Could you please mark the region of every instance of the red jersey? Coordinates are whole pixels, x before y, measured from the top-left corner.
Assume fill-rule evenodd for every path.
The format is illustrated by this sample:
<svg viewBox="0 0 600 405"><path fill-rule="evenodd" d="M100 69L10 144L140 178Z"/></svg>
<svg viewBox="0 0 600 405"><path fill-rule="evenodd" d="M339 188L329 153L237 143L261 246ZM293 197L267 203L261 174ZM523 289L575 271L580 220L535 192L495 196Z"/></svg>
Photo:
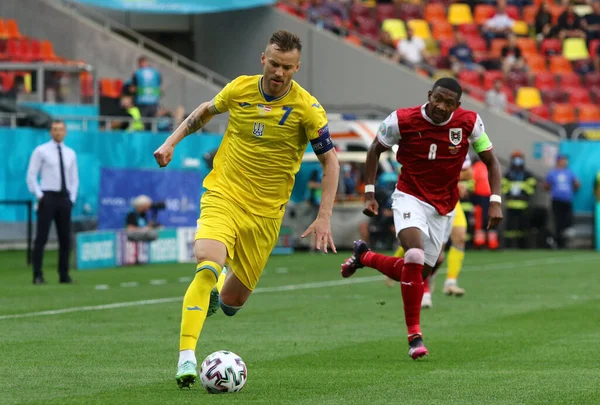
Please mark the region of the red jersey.
<svg viewBox="0 0 600 405"><path fill-rule="evenodd" d="M388 116L381 125L377 134L379 142L388 147L398 144L397 160L402 166L397 185L397 189L433 206L441 216L453 211L459 199L457 185L462 167L468 152L469 144L477 141L484 132L484 125L478 114L472 111L458 108L445 123L436 124L425 114L425 105L399 109Z"/></svg>

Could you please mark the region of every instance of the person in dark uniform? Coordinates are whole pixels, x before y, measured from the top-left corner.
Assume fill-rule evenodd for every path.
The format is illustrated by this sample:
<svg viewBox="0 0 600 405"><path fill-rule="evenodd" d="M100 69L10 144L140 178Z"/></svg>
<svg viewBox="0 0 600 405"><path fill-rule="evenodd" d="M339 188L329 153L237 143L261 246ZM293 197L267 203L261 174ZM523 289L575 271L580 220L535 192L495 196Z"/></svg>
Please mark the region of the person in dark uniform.
<svg viewBox="0 0 600 405"><path fill-rule="evenodd" d="M511 155L510 168L506 173L502 181L502 190L505 195L507 211L506 218L506 226L504 234L505 240L505 244L507 248L519 248L523 249L528 247L526 235L529 227L530 201L535 191L537 181L533 175L525 168L525 162L523 154L520 151L516 151Z"/></svg>
<svg viewBox="0 0 600 405"><path fill-rule="evenodd" d="M148 217L148 212L152 204L152 200L148 196L144 195L140 195L135 198L132 203L134 210L129 212L126 218L126 226L127 230L136 231L147 229L150 225L150 221Z"/></svg>
<svg viewBox="0 0 600 405"><path fill-rule="evenodd" d="M50 228L51 222L55 222L59 245L59 261L58 266L59 282L65 284L73 283L69 273L69 259L71 244L71 211L76 200L79 184L78 170L75 151L65 145L63 141L67 133L65 123L59 120L54 120L51 125L50 133L52 140L35 148L31 156L27 173L27 184L30 192L34 194L38 201L36 237L34 244L32 259L33 265L33 283L37 285L45 283L42 270L43 255ZM42 177L38 183L38 176Z"/></svg>

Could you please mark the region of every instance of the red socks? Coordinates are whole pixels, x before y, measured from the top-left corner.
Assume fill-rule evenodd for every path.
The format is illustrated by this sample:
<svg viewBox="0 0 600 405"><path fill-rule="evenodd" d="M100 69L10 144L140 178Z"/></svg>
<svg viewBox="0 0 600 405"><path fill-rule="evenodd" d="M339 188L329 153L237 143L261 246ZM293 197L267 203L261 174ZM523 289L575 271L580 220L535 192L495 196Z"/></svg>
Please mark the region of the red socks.
<svg viewBox="0 0 600 405"><path fill-rule="evenodd" d="M430 288L429 284L431 279L431 276L429 277L423 281L424 289L424 293L428 293L430 292Z"/></svg>
<svg viewBox="0 0 600 405"><path fill-rule="evenodd" d="M401 282L401 289L404 306L405 318L409 336L421 333L420 328L420 315L421 303L424 291L424 285L422 277L423 264L411 263L405 263L403 267Z"/></svg>
<svg viewBox="0 0 600 405"><path fill-rule="evenodd" d="M402 271L404 264L404 258L392 257L368 251L362 254L359 261L364 265L373 268L390 278L396 281L401 281Z"/></svg>

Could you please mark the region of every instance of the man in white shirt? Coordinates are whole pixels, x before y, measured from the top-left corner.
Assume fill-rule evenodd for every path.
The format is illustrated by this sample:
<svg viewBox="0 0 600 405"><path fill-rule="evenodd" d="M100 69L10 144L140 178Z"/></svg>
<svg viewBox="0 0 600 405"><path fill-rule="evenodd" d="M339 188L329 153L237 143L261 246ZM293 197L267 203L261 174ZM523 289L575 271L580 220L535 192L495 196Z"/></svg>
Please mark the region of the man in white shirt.
<svg viewBox="0 0 600 405"><path fill-rule="evenodd" d="M415 36L412 29L408 28L407 31L407 38L398 42L396 60L405 64L413 68L420 67L423 63L425 58L427 58L426 44L422 38Z"/></svg>
<svg viewBox="0 0 600 405"><path fill-rule="evenodd" d="M494 38L506 38L509 33L511 32L515 22L512 18L510 18L506 12L506 0L499 0L497 6L495 15L486 21L482 29L484 36L488 42L488 46Z"/></svg>
<svg viewBox="0 0 600 405"><path fill-rule="evenodd" d="M42 271L42 267L44 248L48 238L51 222L55 222L59 244L59 259L58 270L60 283L72 283L69 273L71 211L76 199L79 185L78 170L75 151L64 144L63 140L66 135L66 127L64 121L54 120L50 130L52 140L37 147L31 155L27 173L27 184L31 193L35 195L38 201L36 237L33 252L33 284L45 284Z"/></svg>

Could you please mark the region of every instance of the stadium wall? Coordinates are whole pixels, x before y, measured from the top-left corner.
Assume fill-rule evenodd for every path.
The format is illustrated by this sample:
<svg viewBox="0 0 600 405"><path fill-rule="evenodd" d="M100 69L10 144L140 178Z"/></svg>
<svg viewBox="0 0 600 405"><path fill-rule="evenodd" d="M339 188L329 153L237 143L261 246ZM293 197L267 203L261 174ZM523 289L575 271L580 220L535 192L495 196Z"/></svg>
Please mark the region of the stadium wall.
<svg viewBox="0 0 600 405"><path fill-rule="evenodd" d="M198 38L211 38L210 41L197 41L196 55L198 62L231 78L244 74L256 74L261 72L260 56L271 33L277 29L287 29L299 35L304 44L301 67L296 77L297 81L319 99L326 109L328 105L379 105L392 110L401 107L406 107L425 102L433 81L416 75L411 71L365 49L343 42L334 34L318 29L310 24L272 8L262 8L252 10L215 14L198 15L194 17L194 35ZM534 142L557 141L556 137L506 114L489 111L484 105L468 97L464 97L463 107L478 111L485 122L487 131L495 144L498 155L506 161L513 150L519 149L529 157L533 156ZM549 168L540 160L529 159L528 166L538 177L543 177ZM226 25L228 35L217 37L213 33Z"/></svg>

